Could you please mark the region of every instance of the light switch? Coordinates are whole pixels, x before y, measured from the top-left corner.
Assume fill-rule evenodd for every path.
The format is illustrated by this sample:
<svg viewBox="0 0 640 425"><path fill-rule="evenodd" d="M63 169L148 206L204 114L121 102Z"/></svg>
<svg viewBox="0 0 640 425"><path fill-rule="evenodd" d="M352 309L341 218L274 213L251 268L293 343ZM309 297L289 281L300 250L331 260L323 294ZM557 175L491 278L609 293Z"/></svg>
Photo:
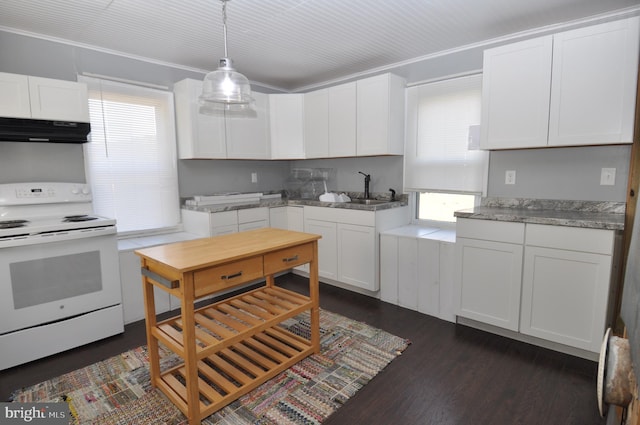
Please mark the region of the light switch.
<svg viewBox="0 0 640 425"><path fill-rule="evenodd" d="M514 170L507 170L505 173L505 184L510 185L514 185L516 182L516 171Z"/></svg>
<svg viewBox="0 0 640 425"><path fill-rule="evenodd" d="M601 171L601 176L600 185L615 185L615 182L616 168L602 168Z"/></svg>

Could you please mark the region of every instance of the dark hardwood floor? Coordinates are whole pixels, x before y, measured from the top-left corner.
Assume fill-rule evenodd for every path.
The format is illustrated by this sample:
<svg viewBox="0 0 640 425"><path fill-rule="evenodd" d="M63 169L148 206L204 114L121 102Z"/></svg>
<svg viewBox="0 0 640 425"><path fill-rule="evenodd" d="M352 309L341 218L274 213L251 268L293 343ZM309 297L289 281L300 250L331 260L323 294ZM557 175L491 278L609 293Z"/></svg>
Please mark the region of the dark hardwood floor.
<svg viewBox="0 0 640 425"><path fill-rule="evenodd" d="M411 344L403 354L394 361L324 423L328 425L347 424L474 424L588 425L606 423L599 417L596 399L596 363L540 348L463 326L454 324L328 285L320 284L321 307L382 329L410 340ZM146 343L144 322L137 322L126 326L125 333L76 349L0 372L0 400L7 401L14 389L34 384L101 360ZM291 274L277 278L277 283L287 288L306 292L307 279Z"/></svg>

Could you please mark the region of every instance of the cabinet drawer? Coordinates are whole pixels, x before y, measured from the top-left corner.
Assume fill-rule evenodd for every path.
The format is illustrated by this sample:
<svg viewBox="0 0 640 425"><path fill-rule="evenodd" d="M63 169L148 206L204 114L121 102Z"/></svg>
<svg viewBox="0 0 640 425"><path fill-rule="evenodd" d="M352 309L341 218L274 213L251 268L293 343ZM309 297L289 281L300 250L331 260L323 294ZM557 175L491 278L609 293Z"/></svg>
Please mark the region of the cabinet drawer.
<svg viewBox="0 0 640 425"><path fill-rule="evenodd" d="M524 231L525 227L524 223L494 221L477 219L470 219L458 218L456 225L456 235L459 237L509 243L520 244L524 243Z"/></svg>
<svg viewBox="0 0 640 425"><path fill-rule="evenodd" d="M226 211L220 212L211 213L210 222L212 227L217 227L234 225L238 225L238 216L236 211Z"/></svg>
<svg viewBox="0 0 640 425"><path fill-rule="evenodd" d="M613 255L614 239L614 231L610 230L583 228L529 224L526 226L526 245L545 247L609 255Z"/></svg>
<svg viewBox="0 0 640 425"><path fill-rule="evenodd" d="M308 243L306 244L269 253L264 256L264 270L266 275L268 275L310 262L313 257L313 243Z"/></svg>
<svg viewBox="0 0 640 425"><path fill-rule="evenodd" d="M237 211L238 219L239 224L265 220L269 221L269 209L265 207L260 208L241 209Z"/></svg>
<svg viewBox="0 0 640 425"><path fill-rule="evenodd" d="M229 288L258 279L263 277L263 266L262 255L248 259L205 269L194 273L194 281L196 297L198 297L217 291Z"/></svg>

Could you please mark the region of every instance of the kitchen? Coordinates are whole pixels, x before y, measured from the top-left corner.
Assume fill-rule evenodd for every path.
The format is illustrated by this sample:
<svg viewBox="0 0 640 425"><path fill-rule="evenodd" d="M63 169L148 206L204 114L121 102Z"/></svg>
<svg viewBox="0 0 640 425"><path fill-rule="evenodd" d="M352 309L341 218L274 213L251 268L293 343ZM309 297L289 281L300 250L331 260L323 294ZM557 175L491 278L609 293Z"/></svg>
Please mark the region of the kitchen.
<svg viewBox="0 0 640 425"><path fill-rule="evenodd" d="M629 169L630 145L616 145L573 148L492 151L490 161L487 195L493 197L580 200L626 202L626 178ZM281 161L205 160L178 160L178 180L180 197L184 198L205 193L226 192L268 192L281 189L291 170L299 168L336 168L339 186L330 189L353 192L362 192L362 176L356 172L362 170L372 173L372 191L379 193L391 188L401 189L403 185L403 156L376 156L370 157ZM202 75L193 72L81 47L76 47L11 32L1 32L0 71L75 81L78 73L110 75L123 79L142 81L169 87L174 83L185 78L201 79ZM77 146L39 144L35 145L6 143L0 146L0 178L2 182L37 181L85 181L84 155L82 149ZM463 74L482 68L482 46L463 52L431 59L440 75L430 75L428 71L410 81L415 83L447 75ZM594 169L599 180L600 168L616 168L616 177L614 186L601 186L593 180ZM31 65L31 56L48 58L46 72ZM504 185L505 170L517 170L516 185ZM257 173L257 183L251 183L251 173ZM61 164L54 168L48 164ZM21 161L14 161L19 154ZM32 52L28 57L24 52Z"/></svg>

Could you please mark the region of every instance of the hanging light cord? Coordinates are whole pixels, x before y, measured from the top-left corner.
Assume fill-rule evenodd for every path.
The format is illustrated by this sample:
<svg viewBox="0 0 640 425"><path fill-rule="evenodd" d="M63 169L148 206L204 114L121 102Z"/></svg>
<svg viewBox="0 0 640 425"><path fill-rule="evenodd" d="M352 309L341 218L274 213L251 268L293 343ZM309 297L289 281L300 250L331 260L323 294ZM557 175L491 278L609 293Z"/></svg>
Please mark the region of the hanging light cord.
<svg viewBox="0 0 640 425"><path fill-rule="evenodd" d="M226 58L228 57L227 44L227 15L226 11L227 3L228 0L221 0L222 2L222 8L223 28L224 50L224 57Z"/></svg>

